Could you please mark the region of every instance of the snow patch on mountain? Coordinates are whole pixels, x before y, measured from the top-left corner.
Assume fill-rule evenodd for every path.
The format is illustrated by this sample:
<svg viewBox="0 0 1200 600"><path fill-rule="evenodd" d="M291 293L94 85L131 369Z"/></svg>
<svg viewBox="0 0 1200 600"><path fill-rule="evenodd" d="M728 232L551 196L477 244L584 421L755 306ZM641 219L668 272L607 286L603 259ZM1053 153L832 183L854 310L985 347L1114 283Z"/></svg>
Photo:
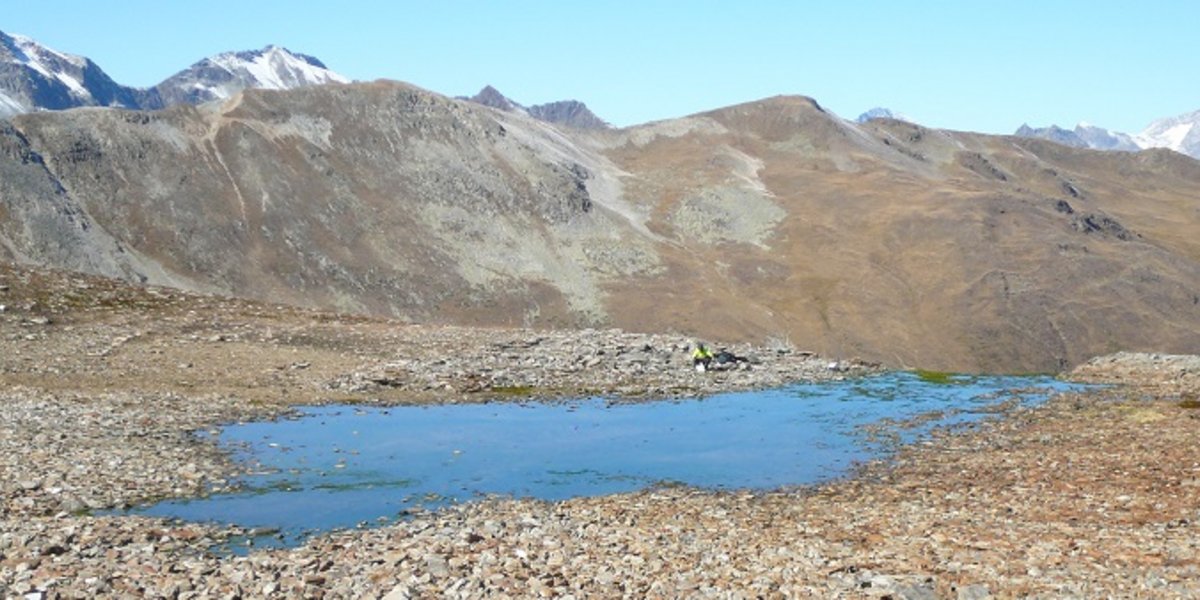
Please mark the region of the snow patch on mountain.
<svg viewBox="0 0 1200 600"><path fill-rule="evenodd" d="M1139 136L1139 140L1147 147L1162 147L1178 151L1182 149L1185 140L1194 127L1196 123L1181 123L1167 128L1151 135L1144 135Z"/></svg>
<svg viewBox="0 0 1200 600"><path fill-rule="evenodd" d="M20 34L13 34L10 36L18 47L27 55L28 60L40 64L43 57L50 56L69 63L79 68L83 68L88 60L80 56L61 52L42 45L31 38Z"/></svg>
<svg viewBox="0 0 1200 600"><path fill-rule="evenodd" d="M0 91L0 118L6 118L26 111L25 107L19 102L9 96L2 91Z"/></svg>

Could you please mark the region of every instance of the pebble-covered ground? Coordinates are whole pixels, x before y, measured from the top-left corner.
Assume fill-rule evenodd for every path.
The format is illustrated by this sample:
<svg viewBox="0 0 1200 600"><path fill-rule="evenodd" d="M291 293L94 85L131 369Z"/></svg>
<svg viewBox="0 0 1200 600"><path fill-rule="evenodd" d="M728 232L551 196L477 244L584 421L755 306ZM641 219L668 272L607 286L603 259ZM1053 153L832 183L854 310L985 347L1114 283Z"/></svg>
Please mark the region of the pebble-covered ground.
<svg viewBox="0 0 1200 600"><path fill-rule="evenodd" d="M757 494L673 488L561 502L495 500L419 515L396 525L317 537L298 549L256 551L241 557L213 556L206 549L238 532L148 518L96 516L110 507L221 490L238 468L193 431L240 419L269 418L295 405L329 402L473 402L599 394L616 398L686 396L767 386L802 379L856 376L874 368L849 359L821 358L788 346L729 348L753 360L748 367L705 373L690 370L686 337L605 331L561 332L420 327L157 290L130 289L102 280L0 267L0 596L8 598L129 598L715 597L985 598L990 597L1200 597L1200 462L1194 450L1200 387L1200 358L1128 354L1109 356L1077 368L1078 377L1120 383L1120 387L1060 397L1046 405L903 449L889 464L869 465L855 478L809 489Z"/></svg>

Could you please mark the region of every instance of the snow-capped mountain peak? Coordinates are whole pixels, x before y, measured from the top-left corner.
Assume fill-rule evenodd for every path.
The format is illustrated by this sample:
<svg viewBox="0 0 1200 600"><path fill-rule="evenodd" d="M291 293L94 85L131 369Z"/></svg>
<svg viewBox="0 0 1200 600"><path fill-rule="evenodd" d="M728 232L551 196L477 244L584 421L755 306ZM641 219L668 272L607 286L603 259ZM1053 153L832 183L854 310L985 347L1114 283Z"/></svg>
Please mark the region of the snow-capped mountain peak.
<svg viewBox="0 0 1200 600"><path fill-rule="evenodd" d="M270 45L259 51L232 52L218 55L210 60L236 76L241 75L248 76L254 83L248 87L272 89L285 89L330 83L349 83L349 79L330 70L316 58L302 54L291 52L285 48L274 45Z"/></svg>
<svg viewBox="0 0 1200 600"><path fill-rule="evenodd" d="M0 32L0 116L42 109L58 110L82 106L108 106L135 107L139 105L138 92L115 83L100 68L87 58L54 50L26 36Z"/></svg>
<svg viewBox="0 0 1200 600"><path fill-rule="evenodd" d="M1134 138L1142 148L1166 148L1195 157L1200 157L1200 110L1172 117L1161 119L1152 123Z"/></svg>
<svg viewBox="0 0 1200 600"><path fill-rule="evenodd" d="M50 84L57 82L66 87L70 94L82 100L90 100L91 94L82 83L82 72L88 61L81 57L60 52L42 45L30 38L17 34L8 35L0 31L0 59L10 67L22 67L34 72ZM10 102L17 102L10 97Z"/></svg>
<svg viewBox="0 0 1200 600"><path fill-rule="evenodd" d="M292 52L280 46L270 45L260 50L222 53L202 60L155 87L167 105L181 102L196 103L227 98L245 88L288 89L330 83L350 83L349 79L329 69L319 60L310 56Z"/></svg>
<svg viewBox="0 0 1200 600"><path fill-rule="evenodd" d="M1136 151L1141 148L1130 135L1120 132L1112 131L1105 128L1093 125L1084 120L1075 126L1074 132L1078 138L1085 142L1088 147L1093 149L1127 151Z"/></svg>
<svg viewBox="0 0 1200 600"><path fill-rule="evenodd" d="M37 110L61 110L84 106L109 106L144 109L157 109L180 103L196 104L229 97L245 88L287 89L330 83L349 83L349 79L328 69L319 59L272 45L256 51L229 52L203 59L152 88L146 89L127 87L116 83L88 58L53 50L26 36L0 32L0 118Z"/></svg>
<svg viewBox="0 0 1200 600"><path fill-rule="evenodd" d="M1018 136L1045 139L1068 146L1101 150L1136 151L1140 148L1133 138L1127 134L1092 125L1085 121L1081 121L1073 130L1064 129L1055 125L1041 128L1032 128L1026 124L1021 126L1014 134Z"/></svg>

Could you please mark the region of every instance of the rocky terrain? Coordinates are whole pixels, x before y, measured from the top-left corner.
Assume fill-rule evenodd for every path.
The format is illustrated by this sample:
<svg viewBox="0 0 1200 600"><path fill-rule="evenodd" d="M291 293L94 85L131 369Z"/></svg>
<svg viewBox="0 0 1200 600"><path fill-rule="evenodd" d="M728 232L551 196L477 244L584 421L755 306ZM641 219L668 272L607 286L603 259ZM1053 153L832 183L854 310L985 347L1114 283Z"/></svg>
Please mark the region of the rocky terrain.
<svg viewBox="0 0 1200 600"><path fill-rule="evenodd" d="M228 487L240 467L191 431L282 414L298 403L476 401L596 393L626 397L700 394L798 379L853 376L873 369L858 362L815 357L781 342L771 347L732 346L755 359L750 368L699 374L687 367L686 337L601 331L442 328L326 313L156 288L132 288L111 280L4 266L0 276L0 596L23 598L145 597L180 598L233 597L776 597L918 598L1059 597L1188 597L1199 594L1200 469L1193 456L1200 357L1119 353L1082 364L1071 376L1121 385L1057 399L965 430L945 431L888 461L864 466L855 478L814 488L751 494L675 488L561 502L493 500L420 515L398 524L319 537L298 548L219 557L207 549L233 539L239 531L173 521L100 515L104 509L161 498L207 493Z"/></svg>
<svg viewBox="0 0 1200 600"><path fill-rule="evenodd" d="M1108 153L1069 148L1041 140L940 131L886 118L851 124L804 97L778 97L627 129L562 128L525 114L444 97L403 83L381 81L280 91L246 90L220 103L150 112L93 109L20 115L0 125L0 258L194 290L429 324L677 332L748 343L787 338L824 355L857 356L891 366L974 371L1053 371L1117 349L1200 353L1200 236L1195 236L1200 163L1172 152Z"/></svg>

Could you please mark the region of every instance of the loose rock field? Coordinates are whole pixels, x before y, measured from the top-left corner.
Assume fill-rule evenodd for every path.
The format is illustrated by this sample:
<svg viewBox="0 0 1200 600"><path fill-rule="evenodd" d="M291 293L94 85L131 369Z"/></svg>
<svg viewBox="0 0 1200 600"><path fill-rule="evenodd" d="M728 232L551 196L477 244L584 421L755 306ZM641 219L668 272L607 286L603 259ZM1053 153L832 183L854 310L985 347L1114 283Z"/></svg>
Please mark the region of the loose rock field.
<svg viewBox="0 0 1200 600"><path fill-rule="evenodd" d="M223 490L239 468L196 431L239 420L271 418L298 404L510 401L593 394L631 400L773 386L793 380L857 376L875 369L850 359L820 358L791 347L730 347L753 360L749 368L697 374L689 368L687 336L609 331L560 332L419 327L157 290L128 289L104 280L3 268L0 277L0 596L18 598L153 597L172 598L661 597L977 598L998 597L1194 597L1200 595L1200 465L1194 450L1200 358L1126 354L1097 359L1074 371L1077 377L1121 384L1101 391L1061 396L1038 409L1010 411L1001 418L902 449L890 463L866 465L856 477L818 487L757 494L673 488L559 502L496 499L423 514L387 527L327 534L294 549L253 551L247 556L216 556L207 550L240 531L153 519L99 515L111 507Z"/></svg>

